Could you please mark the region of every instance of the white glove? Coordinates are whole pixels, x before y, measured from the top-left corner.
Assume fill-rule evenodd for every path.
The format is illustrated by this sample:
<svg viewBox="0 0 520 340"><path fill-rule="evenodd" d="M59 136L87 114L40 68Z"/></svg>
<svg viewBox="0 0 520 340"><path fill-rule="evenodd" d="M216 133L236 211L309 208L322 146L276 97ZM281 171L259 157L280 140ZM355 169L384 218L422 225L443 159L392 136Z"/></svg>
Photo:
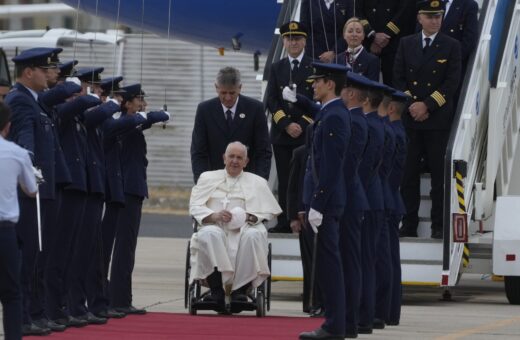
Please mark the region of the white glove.
<svg viewBox="0 0 520 340"><path fill-rule="evenodd" d="M283 89L282 93L283 99L292 103L294 103L297 101L296 94L296 89L297 87L295 83L292 87L292 90L289 86L285 86Z"/></svg>
<svg viewBox="0 0 520 340"><path fill-rule="evenodd" d="M92 92L91 91L91 87L87 87L87 95L92 96L98 99L100 99L100 97L96 94Z"/></svg>
<svg viewBox="0 0 520 340"><path fill-rule="evenodd" d="M323 214L311 208L309 212L308 219L308 221L312 228L315 233L318 233L318 228L322 223L323 218Z"/></svg>
<svg viewBox="0 0 520 340"><path fill-rule="evenodd" d="M74 83L80 86L81 86L81 80L80 82L79 78L75 77L67 77L65 80L65 81Z"/></svg>
<svg viewBox="0 0 520 340"><path fill-rule="evenodd" d="M106 103L111 102L112 102L117 105L121 105L120 104L115 98L110 98L112 97L107 96L105 101Z"/></svg>
<svg viewBox="0 0 520 340"><path fill-rule="evenodd" d="M35 177L37 184L39 185L45 182L45 181L42 174L41 169L37 168L33 166L32 167L33 173Z"/></svg>
<svg viewBox="0 0 520 340"><path fill-rule="evenodd" d="M140 115L144 118L147 119L147 113L142 111L140 111L138 112L136 113Z"/></svg>
<svg viewBox="0 0 520 340"><path fill-rule="evenodd" d="M168 120L163 122L164 125L166 125L169 121L171 117L171 114L167 111L162 111L168 116Z"/></svg>

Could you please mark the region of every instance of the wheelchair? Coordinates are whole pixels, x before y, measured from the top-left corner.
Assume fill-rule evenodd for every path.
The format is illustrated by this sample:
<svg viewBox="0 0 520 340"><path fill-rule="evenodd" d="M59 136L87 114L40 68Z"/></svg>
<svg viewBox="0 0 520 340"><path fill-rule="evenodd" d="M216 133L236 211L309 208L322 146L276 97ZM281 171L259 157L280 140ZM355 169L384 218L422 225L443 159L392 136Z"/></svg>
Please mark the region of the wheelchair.
<svg viewBox="0 0 520 340"><path fill-rule="evenodd" d="M248 301L231 301L229 294L226 294L224 310L214 302L203 300L210 293L209 289L203 291L204 280L195 280L191 285L189 282L191 267L190 257L191 257L190 249L191 239L187 244L186 257L185 286L184 305L191 315L196 315L198 310L214 310L220 314L227 315L235 314L244 311L256 311L256 317L264 317L270 309L271 281L271 275L258 287L251 290L248 294ZM269 242L268 247L268 267L271 272L271 245ZM198 223L193 219L193 231L197 233Z"/></svg>

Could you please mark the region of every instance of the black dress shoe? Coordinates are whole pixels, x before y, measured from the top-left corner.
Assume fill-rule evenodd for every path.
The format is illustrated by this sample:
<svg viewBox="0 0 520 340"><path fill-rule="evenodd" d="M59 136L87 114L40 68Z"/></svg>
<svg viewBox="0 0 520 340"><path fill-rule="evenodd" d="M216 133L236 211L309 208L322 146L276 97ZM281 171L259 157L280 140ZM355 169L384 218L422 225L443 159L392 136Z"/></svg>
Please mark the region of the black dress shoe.
<svg viewBox="0 0 520 340"><path fill-rule="evenodd" d="M320 307L317 308L313 309L312 309L309 314L310 317L323 317L325 315L325 311L324 308Z"/></svg>
<svg viewBox="0 0 520 340"><path fill-rule="evenodd" d="M247 302L248 300L248 298L246 294L242 294L238 292L233 292L231 295L231 301L234 302Z"/></svg>
<svg viewBox="0 0 520 340"><path fill-rule="evenodd" d="M370 326L359 325L358 328L358 333L361 334L372 334L373 332L373 328Z"/></svg>
<svg viewBox="0 0 520 340"><path fill-rule="evenodd" d="M356 338L358 337L358 333L356 332L346 332L344 337L347 338Z"/></svg>
<svg viewBox="0 0 520 340"><path fill-rule="evenodd" d="M387 320L386 325L391 326L395 326L399 325L399 321L395 321L391 320L393 321L388 321Z"/></svg>
<svg viewBox="0 0 520 340"><path fill-rule="evenodd" d="M49 328L43 327L39 327L33 323L29 324L23 324L22 327L22 335L25 336L35 335L36 336L43 336L48 335L52 332Z"/></svg>
<svg viewBox="0 0 520 340"><path fill-rule="evenodd" d="M385 328L385 324L384 320L376 318L374 318L373 325L373 329L383 329Z"/></svg>
<svg viewBox="0 0 520 340"><path fill-rule="evenodd" d="M118 312L126 314L143 315L147 313L148 312L144 309L139 309L133 306L129 306L127 307L114 307L114 310Z"/></svg>
<svg viewBox="0 0 520 340"><path fill-rule="evenodd" d="M67 327L66 326L57 324L54 322L45 318L43 318L32 322L36 325L41 328L47 328L54 332L61 332L65 331Z"/></svg>
<svg viewBox="0 0 520 340"><path fill-rule="evenodd" d="M123 318L127 315L124 313L118 312L113 309L107 309L94 314L96 316L100 318L106 318L104 319L115 318Z"/></svg>
<svg viewBox="0 0 520 340"><path fill-rule="evenodd" d="M300 339L305 339L324 340L343 340L345 336L341 335L333 334L329 333L323 329L319 328L315 330L310 332L306 332L300 333L299 338Z"/></svg>
<svg viewBox="0 0 520 340"><path fill-rule="evenodd" d="M411 228L405 227L403 227L399 229L399 237L418 237L417 233L417 229L413 230Z"/></svg>
<svg viewBox="0 0 520 340"><path fill-rule="evenodd" d="M442 239L443 237L443 231L440 229L432 229L431 234L431 238L434 239Z"/></svg>
<svg viewBox="0 0 520 340"><path fill-rule="evenodd" d="M83 327L88 325L88 322L84 320L81 320L71 316L54 320L52 321L59 325L63 325L67 327L74 327L78 328Z"/></svg>
<svg viewBox="0 0 520 340"><path fill-rule="evenodd" d="M91 313L92 312L88 312L85 314L77 317L77 319L81 320L85 320L88 324L93 324L97 325L106 324L107 322L107 318L98 317Z"/></svg>

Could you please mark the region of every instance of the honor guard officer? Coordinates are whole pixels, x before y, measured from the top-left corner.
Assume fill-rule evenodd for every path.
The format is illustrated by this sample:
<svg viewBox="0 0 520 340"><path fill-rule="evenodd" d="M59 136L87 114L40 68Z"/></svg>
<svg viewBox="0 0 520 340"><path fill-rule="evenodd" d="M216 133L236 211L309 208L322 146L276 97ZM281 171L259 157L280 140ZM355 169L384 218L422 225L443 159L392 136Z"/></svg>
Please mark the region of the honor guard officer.
<svg viewBox="0 0 520 340"><path fill-rule="evenodd" d="M367 97L362 106L363 111L367 119L368 127L368 141L363 158L359 167L359 173L369 204L370 209L365 214L361 231L362 271L362 289L358 332L362 334L368 334L372 333L375 309L375 299L376 275L375 270L376 244L383 224L384 212L383 194L379 172L379 168L383 159L384 141L384 124L377 110L383 98L384 85L376 82L371 81L367 91Z"/></svg>
<svg viewBox="0 0 520 340"><path fill-rule="evenodd" d="M458 87L461 69L461 55L459 42L440 31L445 2L434 0L424 0L417 4L419 11L417 18L422 27L422 32L402 38L395 60L394 77L394 87L412 95L413 102L403 117L403 123L407 129L408 141L408 151L403 180L402 193L407 212L403 220L401 236L417 237L418 213L420 202L420 184L421 162L425 160L431 172L431 197L432 201L431 218L431 238L442 238L443 234L444 165L444 157L454 114L454 94Z"/></svg>
<svg viewBox="0 0 520 340"><path fill-rule="evenodd" d="M358 0L356 3L356 15L360 18L366 33L365 45L371 53L381 56L381 68L384 84L392 85L393 67L395 54L401 37L405 36L414 32L415 28L415 0Z"/></svg>
<svg viewBox="0 0 520 340"><path fill-rule="evenodd" d="M140 224L143 199L149 196L146 179L146 169L148 162L146 158L146 141L142 130L150 128L153 123L169 121L169 113L162 111L146 113L147 121L138 129L133 129L122 136L121 161L121 167L123 175L123 186L125 198L125 205L121 213L119 222L116 228L116 235L114 247L110 283L110 294L112 307L117 311L127 314L143 314L147 312L143 309L137 309L132 304L132 274L134 266L138 232ZM123 116L141 114L139 112L145 104L144 99L145 94L139 84L123 87L123 101L121 105Z"/></svg>
<svg viewBox="0 0 520 340"><path fill-rule="evenodd" d="M103 139L106 131L108 139L111 135L117 133L117 122L112 119L112 115L120 111L120 103L114 99L109 99L103 103L85 111L83 121L87 134L87 155L86 160L88 184L88 195L85 209L86 213L82 221L77 238L77 245L73 256L71 268L71 280L69 296L69 311L72 316L86 321L90 324L105 324L108 319L95 316L86 306L89 283L96 282L97 271L89 270L91 264L100 262L93 261L95 250L100 251L101 243L101 223L104 203L105 187L105 157L103 147ZM94 84L93 93L101 97L106 89L107 83L105 79L98 84ZM80 79L89 79L96 75L83 74ZM97 281L97 289L103 289L103 281ZM110 86L112 79L108 79ZM90 291L95 290L90 287ZM122 133L121 127L119 133Z"/></svg>
<svg viewBox="0 0 520 340"><path fill-rule="evenodd" d="M146 118L139 114L135 115L123 115L119 112L111 116L113 117L103 125L103 146L105 157L105 210L102 221L101 230L102 248L99 254L94 254L91 265L91 271L96 271L102 280L102 288L99 287L99 282L93 281L88 285L87 290L89 311L98 317L109 318L121 318L127 314L116 311L110 307L109 284L108 280L109 268L117 226L121 212L125 204L125 198L121 165L121 147L125 133L131 133L136 127L146 123ZM123 101L123 94L125 90L120 88L118 83L123 80L122 76L103 80L100 85L103 90L102 97L110 96L121 102ZM94 276L89 276L92 281Z"/></svg>
<svg viewBox="0 0 520 340"><path fill-rule="evenodd" d="M288 56L271 65L269 81L267 87L267 107L273 117L270 133L270 137L275 158L278 183L278 201L284 212L278 216L278 225L268 230L271 232L291 232L286 212L286 200L289 171L289 165L293 150L298 146L304 144L306 127L312 122L312 115L289 102L283 100L282 91L285 86L295 86L300 94L312 99L312 88L306 80L312 73L311 64L313 60L304 53L307 35L307 29L297 21L292 21L280 26L280 32Z"/></svg>
<svg viewBox="0 0 520 340"><path fill-rule="evenodd" d="M56 189L55 148L57 144L52 114L39 104L39 93L47 88L47 79L46 68L56 67L51 62L51 56L56 50L52 48L32 48L24 51L12 59L15 63L17 82L5 99L6 105L11 109L12 115L11 128L8 138L29 151L33 162L34 166L41 169L45 182L40 185L41 212L44 220L46 212L52 212L56 197ZM46 334L51 330L47 327L41 328L32 323L30 315L30 299L38 248L38 234L37 211L35 199L20 193L19 199L20 209L20 218L17 225L18 236L22 243L22 258L21 281L23 296L23 331L24 335L37 334Z"/></svg>
<svg viewBox="0 0 520 340"><path fill-rule="evenodd" d="M350 113L352 132L349 145L345 155L343 169L347 198L344 212L340 222L340 248L342 259L345 288L345 295L346 321L345 336L349 338L356 338L358 333L359 311L362 282L361 257L361 228L365 210L369 210L368 201L358 171L368 140L368 129L367 120L362 110L362 104L367 98L367 90L371 80L353 72L348 72L345 85L341 93L342 100Z"/></svg>
<svg viewBox="0 0 520 340"><path fill-rule="evenodd" d="M382 118L384 125L384 145L383 156L379 170L384 202L384 213L379 235L376 245L376 257L375 261L376 269L376 303L375 316L373 324L373 328L381 329L385 327L385 323L389 316L391 293L391 286L393 276L389 236L389 227L388 223L390 216L395 210L394 197L390 189L388 178L393 166L396 147L396 138L394 130L390 125L390 121L388 115L388 111L392 101L392 95L395 90L390 87L386 86L383 90L384 97L378 109L378 113Z"/></svg>
<svg viewBox="0 0 520 340"><path fill-rule="evenodd" d="M308 221L312 229L307 228L306 232L316 232L317 246L315 256L316 279L323 293L323 303L325 311L325 322L317 329L311 332L300 333L300 339L343 339L345 328L345 296L341 258L339 250L339 219L343 212L346 197L342 167L345 152L349 143L351 131L348 113L339 96L344 83L347 70L345 66L333 64L313 63L314 71L310 79L313 79L314 99L322 102L322 108L314 119L312 143L309 147L310 158L307 163L307 168L304 181L304 192L303 196L304 204L308 210Z"/></svg>
<svg viewBox="0 0 520 340"><path fill-rule="evenodd" d="M388 318L385 323L391 326L398 325L400 320L402 287L401 286L401 267L400 254L399 231L399 226L402 216L406 212L400 191L400 185L402 180L403 170L407 152L407 139L405 130L401 120L401 116L405 109L410 98L408 95L400 91L395 91L392 95L392 99L387 111L391 127L394 131L396 139L395 154L391 171L388 177L388 183L394 202L394 210L390 215L387 220L389 231L390 250L391 256L392 275L390 306Z"/></svg>
<svg viewBox="0 0 520 340"><path fill-rule="evenodd" d="M74 265L74 255L78 246L78 237L85 210L87 199L87 171L86 167L87 157L87 133L84 124L84 114L86 110L101 103L98 97L92 95L90 89L94 82L99 82L99 75L103 69L83 69L77 70L76 75L82 82L82 95L72 100L57 106L56 111L59 118L59 129L62 146L72 179L71 183L64 188L60 210L58 228L48 260L46 280L47 284L46 291L46 308L48 317L56 323L67 326L79 327L87 325L87 321L78 319L71 316L65 302L70 289L72 269Z"/></svg>

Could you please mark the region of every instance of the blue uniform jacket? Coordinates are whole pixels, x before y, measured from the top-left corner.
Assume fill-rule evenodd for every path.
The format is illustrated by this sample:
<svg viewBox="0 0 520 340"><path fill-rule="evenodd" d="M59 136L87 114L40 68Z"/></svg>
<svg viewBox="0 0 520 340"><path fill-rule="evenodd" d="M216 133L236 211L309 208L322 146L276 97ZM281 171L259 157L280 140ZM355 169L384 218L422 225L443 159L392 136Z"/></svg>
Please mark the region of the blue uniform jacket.
<svg viewBox="0 0 520 340"><path fill-rule="evenodd" d="M84 112L89 108L101 104L100 100L92 96L81 96L72 101L66 102L57 106L57 114L59 118L59 127L60 137L64 154L71 176L71 184L66 187L66 189L75 189L83 192L87 192L87 181L86 162L88 150L87 147L87 134L86 129L82 121Z"/></svg>
<svg viewBox="0 0 520 340"><path fill-rule="evenodd" d="M391 212L395 210L395 205L394 200L393 193L390 188L388 180L391 171L393 167L394 160L396 147L396 138L395 133L393 129L390 125L389 117L383 117L382 119L384 123L384 132L385 136L384 143L383 159L379 171L380 178L383 191L385 211Z"/></svg>
<svg viewBox="0 0 520 340"><path fill-rule="evenodd" d="M109 203L117 203L124 204L125 202L123 183L123 176L121 166L121 159L122 137L125 133L129 133L137 128L136 127L146 122L146 119L140 115L122 115L119 119L111 118L106 120L102 126L104 138L103 139L103 146L105 157L105 171L106 176L105 191L105 201Z"/></svg>
<svg viewBox="0 0 520 340"><path fill-rule="evenodd" d="M478 28L478 5L476 1L472 0L453 0L448 12L442 22L441 31L442 32L459 41L461 46L461 58L463 62L463 66L465 68L464 61L467 61L470 55L477 45L479 33Z"/></svg>
<svg viewBox="0 0 520 340"><path fill-rule="evenodd" d="M365 151L364 156L359 168L359 173L369 202L370 210L384 210L383 193L379 172L379 168L382 162L384 145L384 125L382 120L376 111L366 114L368 126L368 142Z"/></svg>
<svg viewBox="0 0 520 340"><path fill-rule="evenodd" d="M41 169L45 182L39 186L40 197L44 199L55 199L55 153L56 139L55 132L51 115L44 106L40 105L34 98L27 88L17 82L6 96L5 103L12 111L10 132L7 138L29 151L30 151L34 166Z"/></svg>
<svg viewBox="0 0 520 340"><path fill-rule="evenodd" d="M361 109L358 107L350 110L352 132L349 145L345 157L343 170L346 184L346 191L348 196L346 201L345 212L365 211L370 209L368 202L358 171L368 140L368 126L366 118Z"/></svg>
<svg viewBox="0 0 520 340"><path fill-rule="evenodd" d="M145 137L142 131L145 129L150 128L152 124L165 120L168 118L164 112L159 111L157 112L148 112L146 123L143 123L140 129L133 129L121 135L122 140L121 157L121 166L123 177L123 185L124 193L141 197L148 197L147 179L146 170L148 163L146 156L147 152L147 147Z"/></svg>
<svg viewBox="0 0 520 340"><path fill-rule="evenodd" d="M102 125L107 119L111 119L113 114L120 111L120 106L112 102L107 102L84 112L84 122L87 132L87 145L88 149L87 156L87 167L88 189L88 193L105 194L105 159L103 147L103 140Z"/></svg>
<svg viewBox="0 0 520 340"><path fill-rule="evenodd" d="M378 57L369 52L364 48L362 50L351 66L353 72L360 74L374 81L379 81L380 71L380 61ZM347 65L346 58L346 50L338 55L338 64Z"/></svg>
<svg viewBox="0 0 520 340"><path fill-rule="evenodd" d="M406 132L401 120L397 120L390 123L390 125L394 131L396 143L395 151L395 155L391 171L388 178L389 186L394 198L395 206L395 213L402 215L406 213L406 211L403 200L401 196L400 189L407 152L407 141Z"/></svg>
<svg viewBox="0 0 520 340"><path fill-rule="evenodd" d="M52 107L63 103L68 98L75 94L81 92L81 86L75 83L71 82L64 82L59 84L48 90L44 91L39 94L39 100L43 103L49 107Z"/></svg>
<svg viewBox="0 0 520 340"><path fill-rule="evenodd" d="M346 197L343 173L343 162L346 149L347 149L351 133L350 120L348 115L348 111L340 99L336 99L321 109L317 115L313 127L313 134L312 143L310 151L311 155L308 160L304 183L304 203L307 208L312 208L321 213L339 216L342 214L345 204ZM317 183L315 180L313 174L313 167L317 176Z"/></svg>

